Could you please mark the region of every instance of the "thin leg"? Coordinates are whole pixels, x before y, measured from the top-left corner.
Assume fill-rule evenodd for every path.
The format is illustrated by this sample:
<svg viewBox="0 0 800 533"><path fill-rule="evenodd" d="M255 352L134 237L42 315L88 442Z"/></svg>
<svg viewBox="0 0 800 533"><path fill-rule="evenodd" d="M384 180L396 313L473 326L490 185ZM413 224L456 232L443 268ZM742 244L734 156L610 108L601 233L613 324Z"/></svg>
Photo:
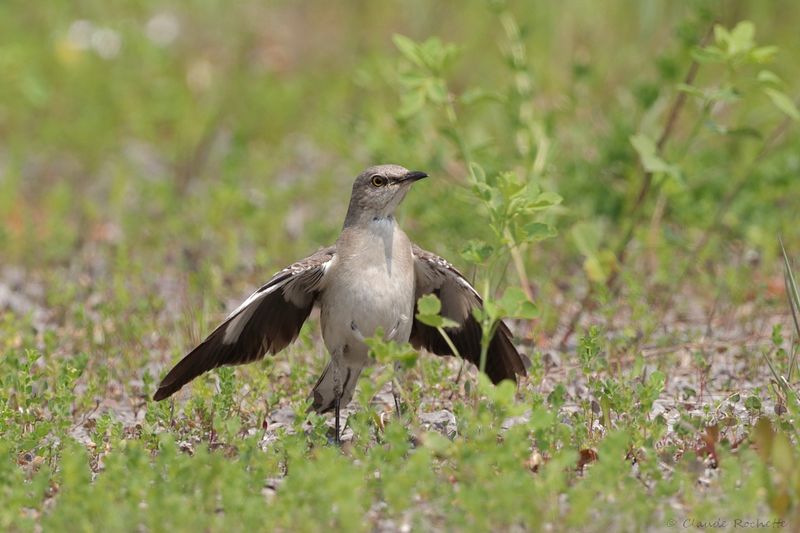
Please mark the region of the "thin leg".
<svg viewBox="0 0 800 533"><path fill-rule="evenodd" d="M399 397L395 390L395 381L393 378L392 383L392 391L395 407L395 413L398 419L402 416L402 412Z"/></svg>
<svg viewBox="0 0 800 533"><path fill-rule="evenodd" d="M450 392L449 399L451 399L452 400L459 388L459 384L461 379L462 373L464 369L465 363L465 361L462 357L460 366L459 371L455 380L455 386L454 390Z"/></svg>
<svg viewBox="0 0 800 533"><path fill-rule="evenodd" d="M340 396L337 395L334 405L335 407L335 442L337 445L341 445L340 432Z"/></svg>
<svg viewBox="0 0 800 533"><path fill-rule="evenodd" d="M337 349L332 355L332 367L334 387L335 430L335 442L337 445L341 445L340 428L340 409L341 399L343 392L340 371L340 354Z"/></svg>
<svg viewBox="0 0 800 533"><path fill-rule="evenodd" d="M394 362L394 373L391 384L392 386L392 393L395 406L395 412L398 419L402 416L402 412L400 400L398 392L400 388L397 380L402 368L399 362ZM402 324L407 321L407 315L401 315L399 319L387 337L387 340L394 340L399 331Z"/></svg>
<svg viewBox="0 0 800 533"><path fill-rule="evenodd" d="M391 384L392 386L392 393L395 406L395 412L398 419L402 416L402 412L399 394L398 393L399 386L397 382L397 374L400 372L401 368L399 363L395 361L394 366L395 375L392 378Z"/></svg>

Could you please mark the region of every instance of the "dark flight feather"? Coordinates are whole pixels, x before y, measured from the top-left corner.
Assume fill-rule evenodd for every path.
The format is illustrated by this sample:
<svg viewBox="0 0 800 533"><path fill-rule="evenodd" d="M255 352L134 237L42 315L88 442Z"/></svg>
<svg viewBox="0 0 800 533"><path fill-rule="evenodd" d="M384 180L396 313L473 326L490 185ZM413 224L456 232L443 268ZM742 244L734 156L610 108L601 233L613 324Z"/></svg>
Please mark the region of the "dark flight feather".
<svg viewBox="0 0 800 533"><path fill-rule="evenodd" d="M275 354L296 339L303 324L312 310L324 272L325 264L334 257L334 247L327 247L281 271L254 293L201 343L182 359L162 380L153 400L162 400L172 395L189 382L203 373L220 366L245 364L261 359L268 353Z"/></svg>
<svg viewBox="0 0 800 533"><path fill-rule="evenodd" d="M435 294L442 302L441 315L458 323L461 327L445 328L446 332L461 356L478 367L480 363L482 328L470 311L482 305L482 300L476 291L463 276L449 262L414 245L413 250L415 265L417 299L424 294ZM505 379L516 381L518 376L525 376L529 360L517 351L512 342L512 335L507 325L502 321L497 324L495 333L490 342L485 363L485 372L495 385ZM436 328L424 324L415 318L412 327L410 342L415 348L424 348L437 355L454 355L451 348Z"/></svg>

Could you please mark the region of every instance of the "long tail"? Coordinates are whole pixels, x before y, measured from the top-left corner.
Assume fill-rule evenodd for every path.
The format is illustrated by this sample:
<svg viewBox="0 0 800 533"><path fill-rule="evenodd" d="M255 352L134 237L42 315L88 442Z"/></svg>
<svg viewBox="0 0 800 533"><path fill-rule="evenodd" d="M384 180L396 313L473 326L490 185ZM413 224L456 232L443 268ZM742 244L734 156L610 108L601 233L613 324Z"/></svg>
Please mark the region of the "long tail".
<svg viewBox="0 0 800 533"><path fill-rule="evenodd" d="M309 408L309 411L313 410L319 413L325 413L334 409L335 405L335 392L332 366L332 362L329 362L313 389L311 396L313 402ZM342 396L340 400L340 406L343 408L350 402L354 393L357 382L362 369L359 367L350 367L342 365L340 372L340 377L342 385Z"/></svg>

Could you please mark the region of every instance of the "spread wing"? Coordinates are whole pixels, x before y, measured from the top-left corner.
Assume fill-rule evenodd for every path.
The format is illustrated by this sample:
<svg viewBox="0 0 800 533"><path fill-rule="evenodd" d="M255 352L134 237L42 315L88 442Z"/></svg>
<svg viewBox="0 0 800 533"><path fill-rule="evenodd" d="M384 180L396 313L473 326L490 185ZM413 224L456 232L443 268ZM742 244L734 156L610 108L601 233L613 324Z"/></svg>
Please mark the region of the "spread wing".
<svg viewBox="0 0 800 533"><path fill-rule="evenodd" d="M462 357L479 367L480 359L482 330L480 325L470 312L474 307L482 306L482 299L474 288L450 263L438 256L414 245L412 250L414 257L416 285L416 299L426 294L435 293L442 303L441 315L458 323L459 327L449 328L445 330ZM506 324L501 320L490 343L487 355L485 371L494 384L506 379L516 381L516 375L525 376L528 359L517 351L512 342L512 335ZM426 325L415 319L413 323L410 342L416 348L424 347L429 351L438 355L453 355L452 351L437 329Z"/></svg>
<svg viewBox="0 0 800 533"><path fill-rule="evenodd" d="M153 400L162 400L172 395L184 385L201 374L219 366L245 364L261 359L268 352L275 354L295 339L312 309L330 263L335 255L335 247L328 247L280 271L229 315L207 338L180 361L162 380Z"/></svg>

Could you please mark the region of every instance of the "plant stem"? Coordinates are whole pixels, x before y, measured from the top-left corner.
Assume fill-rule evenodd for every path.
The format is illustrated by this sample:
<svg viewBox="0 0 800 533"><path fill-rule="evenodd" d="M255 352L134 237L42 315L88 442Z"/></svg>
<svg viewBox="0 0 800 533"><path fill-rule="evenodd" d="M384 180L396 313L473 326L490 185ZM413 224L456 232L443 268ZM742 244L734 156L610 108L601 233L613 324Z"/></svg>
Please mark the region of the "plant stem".
<svg viewBox="0 0 800 533"><path fill-rule="evenodd" d="M436 329L444 339L446 343L451 350L453 355L461 359L462 357L459 351L452 341L451 339L443 327L437 325Z"/></svg>
<svg viewBox="0 0 800 533"><path fill-rule="evenodd" d="M616 264L606 281L606 286L614 295L618 290L616 283L619 271L626 260L626 250L633 237L638 221L638 216L651 189L653 173L643 169L643 179L635 200L629 215L629 222L621 240L613 251L616 260ZM687 99L687 93L679 90L668 113L666 124L656 144L656 153L660 155L673 132L678 119ZM559 342L559 347L564 348L569 338L574 332L578 323L594 297L594 288L590 285L577 310L573 313ZM696 77L699 70L699 63L693 60L683 80L683 85L691 85ZM704 46L713 35L713 30L716 20L711 25L701 41L700 46Z"/></svg>

